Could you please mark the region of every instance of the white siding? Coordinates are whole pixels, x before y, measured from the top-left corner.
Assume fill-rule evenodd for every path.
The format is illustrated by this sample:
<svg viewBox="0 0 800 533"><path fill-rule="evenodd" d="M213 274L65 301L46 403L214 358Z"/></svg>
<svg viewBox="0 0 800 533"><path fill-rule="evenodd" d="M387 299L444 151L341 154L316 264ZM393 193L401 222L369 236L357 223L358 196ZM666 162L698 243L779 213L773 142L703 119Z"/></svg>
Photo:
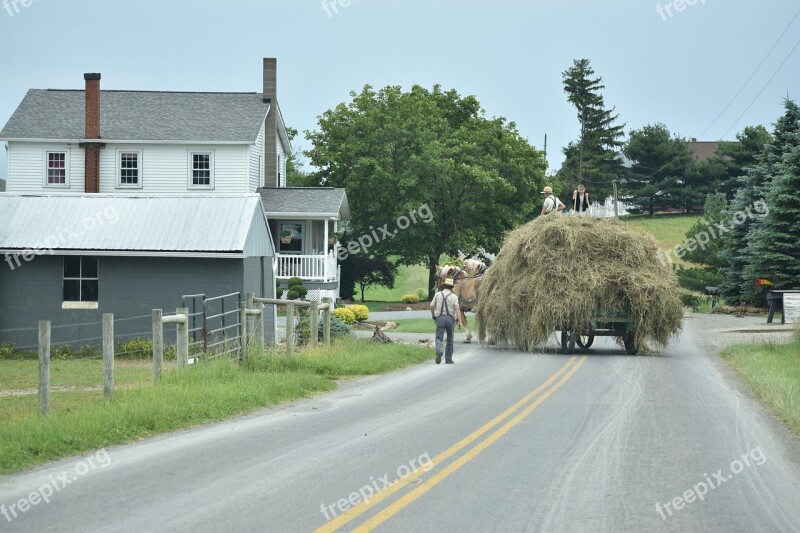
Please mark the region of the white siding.
<svg viewBox="0 0 800 533"><path fill-rule="evenodd" d="M23 193L58 192L84 192L84 151L77 144L55 143L34 143L9 141L8 146L8 168L7 191ZM67 153L67 163L69 175L69 187L45 187L46 159L45 153L50 151Z"/></svg>
<svg viewBox="0 0 800 533"><path fill-rule="evenodd" d="M254 145L250 146L248 150L249 166L249 192L255 192L257 188L263 186L262 179L265 129L263 123Z"/></svg>
<svg viewBox="0 0 800 533"><path fill-rule="evenodd" d="M286 152L285 152L279 136L277 136L276 145L276 151L279 163L278 168L278 177L279 175L278 186L281 187L287 187L286 178Z"/></svg>
<svg viewBox="0 0 800 533"><path fill-rule="evenodd" d="M100 193L161 194L184 194L188 192L196 192L204 195L216 193L248 193L248 182L247 147L242 145L146 145L108 145L101 153ZM117 154L118 150L136 150L141 152L141 189L117 188ZM214 173L214 189L197 189L189 188L189 152L213 152Z"/></svg>

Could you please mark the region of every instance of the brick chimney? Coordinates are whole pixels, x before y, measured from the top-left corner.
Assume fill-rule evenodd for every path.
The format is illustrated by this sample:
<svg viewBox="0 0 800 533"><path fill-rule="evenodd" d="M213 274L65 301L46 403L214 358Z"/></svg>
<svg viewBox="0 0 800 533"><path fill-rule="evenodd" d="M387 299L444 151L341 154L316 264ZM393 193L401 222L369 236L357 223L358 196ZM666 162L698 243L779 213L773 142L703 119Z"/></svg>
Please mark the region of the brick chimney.
<svg viewBox="0 0 800 533"><path fill-rule="evenodd" d="M100 150L104 145L99 142L91 142L101 138L100 131L100 83L101 75L97 73L87 73L83 76L85 80L85 137L83 145L85 154L85 193L99 193Z"/></svg>
<svg viewBox="0 0 800 533"><path fill-rule="evenodd" d="M265 121L264 152L264 187L275 187L279 186L278 177L278 165L277 144L278 140L277 117L278 113L277 108L277 58L263 58L263 95L264 101L270 101L270 109Z"/></svg>

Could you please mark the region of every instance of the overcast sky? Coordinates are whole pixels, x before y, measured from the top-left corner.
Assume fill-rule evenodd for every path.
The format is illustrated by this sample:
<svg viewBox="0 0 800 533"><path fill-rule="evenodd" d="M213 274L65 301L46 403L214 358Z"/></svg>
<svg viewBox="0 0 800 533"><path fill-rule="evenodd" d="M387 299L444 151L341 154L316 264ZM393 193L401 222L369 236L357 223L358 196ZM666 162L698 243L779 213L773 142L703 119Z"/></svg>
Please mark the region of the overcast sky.
<svg viewBox="0 0 800 533"><path fill-rule="evenodd" d="M192 91L261 91L261 57L278 57L278 96L286 122L301 131L316 129L319 114L349 98L349 92L367 85L440 85L477 97L489 116L503 116L516 122L522 135L539 149L548 134L548 159L553 170L562 160L561 148L578 135L575 112L566 101L561 74L577 58L587 58L606 84L605 103L615 107L628 130L659 121L681 136L703 140L731 140L745 125L770 125L782 114L782 98L800 99L800 48L800 16L796 19L759 70L754 72L799 10L798 0L694 0L653 1L649 0L476 1L398 0L325 0L326 11L321 0L136 1L96 0L17 0L7 0L0 13L0 123L5 124L29 88L82 89L84 72L100 72L102 89ZM755 76L717 121L713 121L755 72ZM7 175L4 149L0 153L0 178ZM295 141L295 148L309 148L305 138Z"/></svg>

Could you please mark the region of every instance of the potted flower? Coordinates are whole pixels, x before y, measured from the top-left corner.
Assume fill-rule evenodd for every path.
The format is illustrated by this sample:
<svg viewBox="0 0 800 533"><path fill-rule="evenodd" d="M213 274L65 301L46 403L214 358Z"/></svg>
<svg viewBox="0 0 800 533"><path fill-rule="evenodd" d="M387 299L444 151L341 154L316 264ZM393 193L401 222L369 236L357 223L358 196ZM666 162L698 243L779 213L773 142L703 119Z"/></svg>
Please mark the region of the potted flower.
<svg viewBox="0 0 800 533"><path fill-rule="evenodd" d="M280 238L281 242L284 244L290 244L292 240L292 235L290 231L286 230L281 233Z"/></svg>

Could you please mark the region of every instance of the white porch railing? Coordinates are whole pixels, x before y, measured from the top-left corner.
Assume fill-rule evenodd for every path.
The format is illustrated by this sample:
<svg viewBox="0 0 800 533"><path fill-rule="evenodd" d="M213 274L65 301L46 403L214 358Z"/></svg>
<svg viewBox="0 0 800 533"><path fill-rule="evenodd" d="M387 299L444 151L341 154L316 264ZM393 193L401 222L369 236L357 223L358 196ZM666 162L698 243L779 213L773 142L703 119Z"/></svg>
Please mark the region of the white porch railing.
<svg viewBox="0 0 800 533"><path fill-rule="evenodd" d="M293 277L298 277L305 280L320 281L335 281L337 277L337 262L336 257L333 253L326 255L307 255L285 254L276 254L275 258L276 262L276 267L275 271L277 279L287 279Z"/></svg>

